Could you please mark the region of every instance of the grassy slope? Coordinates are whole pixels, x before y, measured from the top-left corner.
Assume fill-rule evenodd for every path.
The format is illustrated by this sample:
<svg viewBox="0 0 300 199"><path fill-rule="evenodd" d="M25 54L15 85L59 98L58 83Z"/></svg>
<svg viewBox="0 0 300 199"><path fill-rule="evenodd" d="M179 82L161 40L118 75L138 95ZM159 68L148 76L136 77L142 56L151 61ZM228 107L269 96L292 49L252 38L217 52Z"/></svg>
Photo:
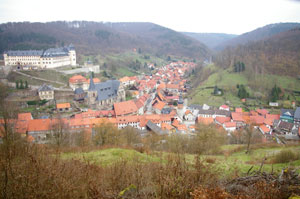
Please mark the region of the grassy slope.
<svg viewBox="0 0 300 199"><path fill-rule="evenodd" d="M263 167L262 171L266 171L271 172L273 167L273 172L278 172L282 169L290 165L298 167L298 171L300 171L300 160L295 161L290 163L276 164L270 164L270 161L274 155L284 148L281 146L276 146L274 147L267 147L263 148L253 149L250 154L245 154L245 150L240 150L227 156L222 155L218 155L202 156L204 158L214 159L215 161L213 164L223 171L224 175L228 175L235 172L239 172L246 173L252 165L254 170L258 170L260 166L262 161L265 157L267 158L266 162ZM115 148L109 148L111 149L98 150L89 152L81 153L64 153L60 156L64 159L75 159L80 160L87 161L91 163L104 165L108 165L121 160L127 160L129 161L138 160L142 162L166 162L159 157L155 155L149 155L142 153L140 153L134 150ZM229 146L224 146L223 151L230 150L237 147L241 147L241 145L227 145ZM194 161L194 155L190 154L186 154L187 161ZM300 146L290 146L288 148L294 151L300 151ZM163 153L163 159L165 159L169 153Z"/></svg>
<svg viewBox="0 0 300 199"><path fill-rule="evenodd" d="M94 151L83 153L65 153L60 156L64 159L74 159L88 161L91 163L100 164L104 166L107 165L112 164L115 162L122 160L127 160L129 161L138 160L142 162L159 162L160 158L142 153L140 153L134 150L115 148L109 148L111 149L107 149Z"/></svg>
<svg viewBox="0 0 300 199"><path fill-rule="evenodd" d="M241 84L248 85L247 90L252 97L254 93L258 93L260 95L265 95L269 94L265 91L263 94L261 91L253 90L248 86L249 82L247 78L245 73L232 73L227 70L223 70L219 69L218 71L214 73L204 82L200 85L191 93L192 99L190 103L204 104L205 103L209 105L215 106L219 106L223 104L227 101L230 101L232 105L237 106L243 106L240 100L237 96L237 92L236 85ZM278 85L283 89L300 90L299 86L300 81L294 78L285 76L269 75L258 75L257 78L258 85L262 84L270 90L275 84ZM216 85L220 88L225 90L224 96L212 96L213 89L202 89L205 87L212 86ZM215 70L215 66L207 66Z"/></svg>

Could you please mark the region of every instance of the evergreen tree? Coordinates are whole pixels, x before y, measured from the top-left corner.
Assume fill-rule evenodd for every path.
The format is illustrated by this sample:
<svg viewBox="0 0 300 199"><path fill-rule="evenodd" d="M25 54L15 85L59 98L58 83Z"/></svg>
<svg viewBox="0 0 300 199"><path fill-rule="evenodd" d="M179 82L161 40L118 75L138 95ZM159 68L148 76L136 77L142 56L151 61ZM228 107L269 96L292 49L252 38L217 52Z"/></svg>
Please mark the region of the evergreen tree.
<svg viewBox="0 0 300 199"><path fill-rule="evenodd" d="M218 95L218 92L219 90L217 86L215 86L214 89L214 95Z"/></svg>
<svg viewBox="0 0 300 199"><path fill-rule="evenodd" d="M25 84L25 89L29 88L28 87L28 83L26 79Z"/></svg>
<svg viewBox="0 0 300 199"><path fill-rule="evenodd" d="M19 80L16 80L16 89L19 89Z"/></svg>
<svg viewBox="0 0 300 199"><path fill-rule="evenodd" d="M171 61L171 57L169 55L167 58L167 61Z"/></svg>
<svg viewBox="0 0 300 199"><path fill-rule="evenodd" d="M20 84L19 88L22 89L24 89L23 81L21 80L20 79Z"/></svg>
<svg viewBox="0 0 300 199"><path fill-rule="evenodd" d="M272 88L270 96L270 100L273 102L275 102L280 99L280 95L282 92L280 88L276 85Z"/></svg>
<svg viewBox="0 0 300 199"><path fill-rule="evenodd" d="M248 98L249 97L249 93L246 91L245 86L241 84L240 86L239 84L238 97L241 99Z"/></svg>

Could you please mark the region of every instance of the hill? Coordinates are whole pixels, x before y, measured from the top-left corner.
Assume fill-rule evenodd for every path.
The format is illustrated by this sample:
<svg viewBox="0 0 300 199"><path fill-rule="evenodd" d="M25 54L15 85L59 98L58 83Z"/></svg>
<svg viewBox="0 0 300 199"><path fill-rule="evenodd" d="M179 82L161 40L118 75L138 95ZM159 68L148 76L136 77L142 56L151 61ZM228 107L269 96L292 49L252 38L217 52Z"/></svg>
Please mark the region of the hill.
<svg viewBox="0 0 300 199"><path fill-rule="evenodd" d="M248 32L236 37L226 41L217 46L216 49L221 50L227 48L225 47L234 46L250 43L248 42L253 42L269 38L270 37L279 33L287 31L295 28L300 27L300 23L277 23L275 24L270 24L260 28L258 28L252 31Z"/></svg>
<svg viewBox="0 0 300 199"><path fill-rule="evenodd" d="M233 65L235 62L240 61L244 62L246 65L246 70L250 71L254 74L267 74L286 75L296 77L300 75L300 56L298 52L300 51L300 28L297 28L283 32L277 34L262 40L235 47L228 48L222 51L217 57L217 63L225 68Z"/></svg>
<svg viewBox="0 0 300 199"><path fill-rule="evenodd" d="M181 57L198 58L205 58L209 54L209 50L205 45L194 39L172 30L152 23L108 23L98 22L76 21L69 22L61 21L56 22L40 23L31 23L27 22L17 23L8 23L0 25L0 53L6 50L29 49L43 49L73 43L80 54L89 55L93 55L114 53L118 53L135 49L141 49L141 51L158 55L173 55Z"/></svg>
<svg viewBox="0 0 300 199"><path fill-rule="evenodd" d="M227 41L237 37L239 35L221 33L201 33L185 32L181 32L184 34L195 39L196 39L207 46L211 49L214 49L221 44Z"/></svg>

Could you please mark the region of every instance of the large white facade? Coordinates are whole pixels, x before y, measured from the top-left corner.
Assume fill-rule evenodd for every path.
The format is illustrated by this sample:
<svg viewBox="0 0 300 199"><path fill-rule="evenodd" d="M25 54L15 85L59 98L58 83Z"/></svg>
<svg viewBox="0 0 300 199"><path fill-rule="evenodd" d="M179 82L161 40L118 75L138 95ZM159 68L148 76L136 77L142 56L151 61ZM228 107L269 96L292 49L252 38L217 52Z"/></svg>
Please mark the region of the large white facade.
<svg viewBox="0 0 300 199"><path fill-rule="evenodd" d="M70 65L72 66L76 66L76 53L75 49L72 44L71 46L60 48L51 48L44 51L40 50L17 51L8 51L3 53L5 67L6 66L32 66L40 68L53 68Z"/></svg>

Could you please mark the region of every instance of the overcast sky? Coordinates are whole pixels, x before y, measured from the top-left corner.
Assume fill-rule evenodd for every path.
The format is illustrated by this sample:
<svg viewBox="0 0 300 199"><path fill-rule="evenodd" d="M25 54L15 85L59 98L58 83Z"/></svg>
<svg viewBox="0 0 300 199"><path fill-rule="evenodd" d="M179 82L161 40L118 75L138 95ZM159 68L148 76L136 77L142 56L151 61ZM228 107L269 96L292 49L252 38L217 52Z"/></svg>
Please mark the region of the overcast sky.
<svg viewBox="0 0 300 199"><path fill-rule="evenodd" d="M178 31L199 32L213 32L239 34L247 32L271 23L286 22L300 22L300 1L294 0L0 0L0 23L29 21L34 22L43 22L63 20L69 21L76 20L101 21L118 22L152 22Z"/></svg>

